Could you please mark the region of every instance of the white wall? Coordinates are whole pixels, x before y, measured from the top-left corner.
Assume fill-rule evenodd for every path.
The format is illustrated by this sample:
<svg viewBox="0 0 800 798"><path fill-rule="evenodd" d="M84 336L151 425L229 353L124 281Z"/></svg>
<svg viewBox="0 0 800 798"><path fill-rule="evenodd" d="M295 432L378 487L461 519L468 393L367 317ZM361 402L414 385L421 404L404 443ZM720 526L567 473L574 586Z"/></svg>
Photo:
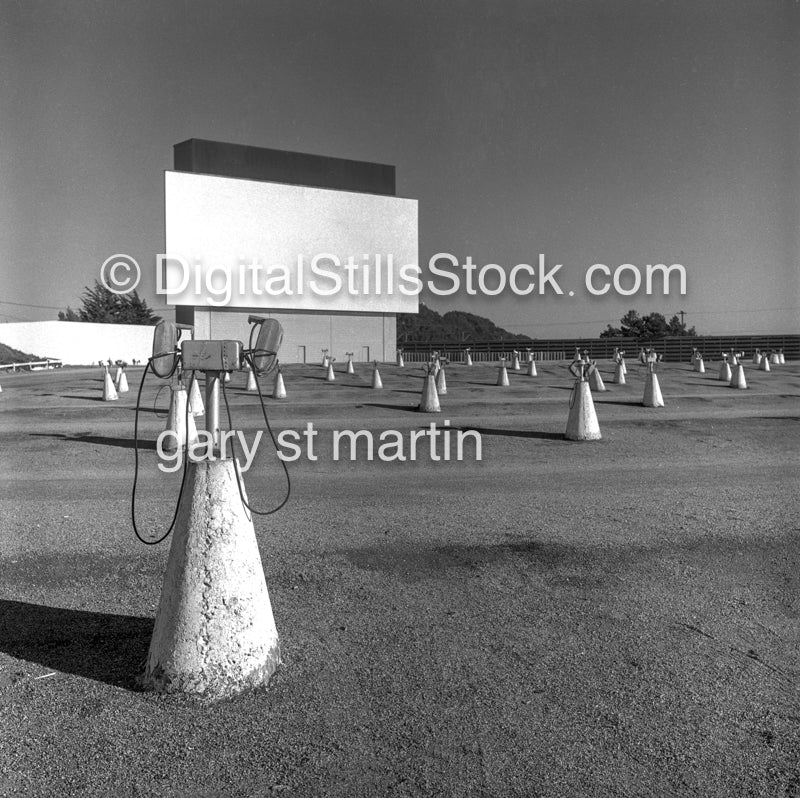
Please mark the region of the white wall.
<svg viewBox="0 0 800 798"><path fill-rule="evenodd" d="M105 324L57 321L42 321L0 324L0 343L38 357L60 359L66 365L93 365L102 360L123 360L129 363L134 359L145 361L151 356L154 327L142 325Z"/></svg>

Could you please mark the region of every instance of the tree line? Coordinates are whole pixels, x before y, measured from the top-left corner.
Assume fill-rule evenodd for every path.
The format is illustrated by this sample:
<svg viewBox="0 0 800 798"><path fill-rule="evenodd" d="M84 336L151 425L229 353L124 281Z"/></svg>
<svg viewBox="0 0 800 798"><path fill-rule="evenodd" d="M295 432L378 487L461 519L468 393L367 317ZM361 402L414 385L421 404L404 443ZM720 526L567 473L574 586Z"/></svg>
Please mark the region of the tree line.
<svg viewBox="0 0 800 798"><path fill-rule="evenodd" d="M136 290L123 294L114 293L96 280L93 288L86 287L81 298L82 307L76 311L68 306L65 311L59 311L58 319L64 321L124 324L155 325L162 319L155 315L144 299L140 298Z"/></svg>
<svg viewBox="0 0 800 798"><path fill-rule="evenodd" d="M614 327L610 324L600 333L600 337L627 337L645 340L659 339L668 336L696 336L697 333L694 326L687 329L686 325L677 314L672 316L668 321L663 314L655 312L642 316L635 310L630 310L621 318L619 327Z"/></svg>

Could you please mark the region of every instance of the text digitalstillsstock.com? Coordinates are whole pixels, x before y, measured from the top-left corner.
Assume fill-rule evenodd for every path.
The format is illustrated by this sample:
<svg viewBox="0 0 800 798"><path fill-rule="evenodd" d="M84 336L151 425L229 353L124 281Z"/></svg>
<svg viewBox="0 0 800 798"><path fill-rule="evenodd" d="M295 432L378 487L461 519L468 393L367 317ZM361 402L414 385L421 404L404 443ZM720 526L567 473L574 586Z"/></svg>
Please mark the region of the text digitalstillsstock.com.
<svg viewBox="0 0 800 798"><path fill-rule="evenodd" d="M463 262L450 253L436 253L428 262L429 279L423 281L421 268L416 264L396 264L392 255L365 254L360 258L351 256L344 260L330 252L309 257L300 254L294 265L261 263L257 258L241 260L235 265L191 263L179 255L157 254L157 294L205 296L209 305L226 306L234 299L313 295L320 297L332 297L343 292L353 297L402 295L408 297L419 295L425 289L437 296L446 297L461 293L493 297L509 292L520 297L532 295L574 296L576 292L559 284L558 275L564 264L547 264L545 255L540 253L537 264L519 263L509 270L495 262L478 266L468 255ZM649 263L642 267L627 262L612 268L602 263L595 263L583 271L583 286L591 296L602 296L612 292L620 296L632 296L643 292L649 296L658 290L665 295L671 294L676 278L680 296L686 295L686 270L682 264Z"/></svg>
<svg viewBox="0 0 800 798"><path fill-rule="evenodd" d="M377 460L385 463L415 461L421 456L432 462L463 461L466 456L476 461L482 461L482 441L480 433L475 430L451 429L449 420L444 419L441 429L432 421L428 428L410 430L405 433L390 428L377 433L365 430L331 430L332 457L333 461L365 459L369 461ZM250 446L242 430L220 431L218 447L214 445L213 437L209 431L198 430L197 441L187 446L186 457L195 462L228 459L241 453L245 460L239 470L246 472L252 464L263 437L263 430L256 430ZM304 431L284 430L277 435L277 456L285 462L294 462L304 456L313 462L320 460L315 448L315 439L319 434L311 422L307 422ZM158 435L157 452L161 461L158 466L164 473L172 473L181 468L185 454L180 449L178 432L167 430Z"/></svg>

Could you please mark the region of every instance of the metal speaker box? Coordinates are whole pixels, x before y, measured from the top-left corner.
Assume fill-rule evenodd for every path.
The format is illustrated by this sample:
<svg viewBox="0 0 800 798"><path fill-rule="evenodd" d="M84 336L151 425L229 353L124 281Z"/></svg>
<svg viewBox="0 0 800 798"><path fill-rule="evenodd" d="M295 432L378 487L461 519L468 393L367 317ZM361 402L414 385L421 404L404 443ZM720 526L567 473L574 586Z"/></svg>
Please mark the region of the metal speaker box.
<svg viewBox="0 0 800 798"><path fill-rule="evenodd" d="M190 340L182 343L181 347L183 370L188 371L194 370L205 371L228 371L239 370L242 366L242 356L243 346L242 342L233 340Z"/></svg>

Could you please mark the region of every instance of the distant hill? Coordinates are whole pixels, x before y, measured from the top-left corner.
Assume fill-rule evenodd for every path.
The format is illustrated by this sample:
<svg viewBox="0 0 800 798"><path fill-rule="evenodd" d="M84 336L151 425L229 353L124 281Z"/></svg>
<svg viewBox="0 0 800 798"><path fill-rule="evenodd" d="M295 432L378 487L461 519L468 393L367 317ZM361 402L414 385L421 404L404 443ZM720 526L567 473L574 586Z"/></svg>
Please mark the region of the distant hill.
<svg viewBox="0 0 800 798"><path fill-rule="evenodd" d="M528 336L511 333L497 326L489 319L461 311L450 311L442 315L420 303L418 314L397 314L397 340L399 345L412 342L430 342L454 344L467 344L472 341L531 341Z"/></svg>
<svg viewBox="0 0 800 798"><path fill-rule="evenodd" d="M27 354L6 345L0 343L0 364L25 363L32 361L38 361L45 359L35 355Z"/></svg>

